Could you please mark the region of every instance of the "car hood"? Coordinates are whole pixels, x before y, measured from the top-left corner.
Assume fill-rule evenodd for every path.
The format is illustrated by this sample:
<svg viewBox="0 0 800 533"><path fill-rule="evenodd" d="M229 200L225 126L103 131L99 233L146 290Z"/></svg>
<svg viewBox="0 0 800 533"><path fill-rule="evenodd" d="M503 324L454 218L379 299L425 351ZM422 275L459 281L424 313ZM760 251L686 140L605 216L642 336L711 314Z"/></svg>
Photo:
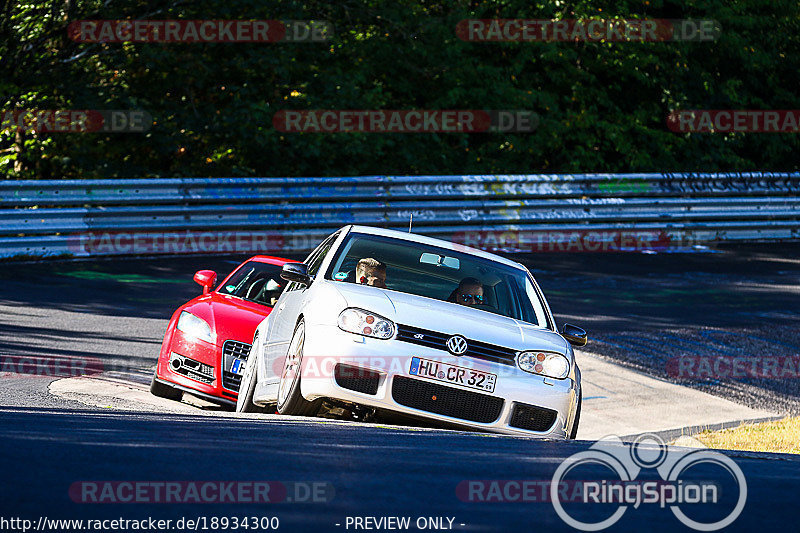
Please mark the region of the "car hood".
<svg viewBox="0 0 800 533"><path fill-rule="evenodd" d="M565 339L553 331L537 327L522 321L488 312L452 303L396 291L380 289L356 284L335 282L335 286L346 301L348 307L356 307L376 313L397 323L449 334L460 334L467 338L519 350L547 350L567 354L568 350Z"/></svg>
<svg viewBox="0 0 800 533"><path fill-rule="evenodd" d="M226 340L234 340L251 344L256 327L271 312L272 308L230 296L214 292L194 299L183 308L187 311L209 323L212 331L216 333L217 344L221 346Z"/></svg>

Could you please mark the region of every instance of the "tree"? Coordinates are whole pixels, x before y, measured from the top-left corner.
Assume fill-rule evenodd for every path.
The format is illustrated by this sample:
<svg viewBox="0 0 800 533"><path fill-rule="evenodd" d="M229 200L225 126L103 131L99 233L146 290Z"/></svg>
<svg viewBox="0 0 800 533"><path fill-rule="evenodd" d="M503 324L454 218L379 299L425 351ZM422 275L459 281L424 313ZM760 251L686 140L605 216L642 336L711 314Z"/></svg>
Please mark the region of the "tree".
<svg viewBox="0 0 800 533"><path fill-rule="evenodd" d="M653 171L798 170L798 135L769 133L675 133L666 128L666 116L675 109L799 109L800 4L786 0L764 3L759 0L692 0L688 2L582 1L540 5L520 0L468 2L345 0L335 3L316 1L207 0L162 2L79 0L13 2L0 0L0 91L4 109L143 109L155 120L147 133L36 134L7 129L0 133L0 172L10 178L61 178L176 176L339 176L343 175ZM533 133L283 133L271 125L276 111L297 109L528 109L539 115L539 126ZM80 43L67 38L69 22L86 19L313 19L329 21L336 30L329 41L313 43ZM458 37L455 26L463 19L519 18L543 19L620 18L714 19L721 24L722 34L714 42L467 42Z"/></svg>

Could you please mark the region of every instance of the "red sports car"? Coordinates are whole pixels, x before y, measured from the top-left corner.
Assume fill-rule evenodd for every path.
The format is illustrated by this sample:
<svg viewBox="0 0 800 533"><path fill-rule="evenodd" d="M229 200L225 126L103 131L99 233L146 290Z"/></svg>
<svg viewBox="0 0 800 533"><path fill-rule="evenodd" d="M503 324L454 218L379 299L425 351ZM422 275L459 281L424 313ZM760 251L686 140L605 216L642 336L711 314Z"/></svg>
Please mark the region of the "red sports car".
<svg viewBox="0 0 800 533"><path fill-rule="evenodd" d="M280 276L282 266L291 260L260 255L252 257L240 265L215 289L218 274L209 270L198 271L193 279L203 287L203 294L184 304L173 314L166 331L150 390L156 396L180 401L185 391L222 406L235 407L241 380L256 327L270 313L286 282Z"/></svg>

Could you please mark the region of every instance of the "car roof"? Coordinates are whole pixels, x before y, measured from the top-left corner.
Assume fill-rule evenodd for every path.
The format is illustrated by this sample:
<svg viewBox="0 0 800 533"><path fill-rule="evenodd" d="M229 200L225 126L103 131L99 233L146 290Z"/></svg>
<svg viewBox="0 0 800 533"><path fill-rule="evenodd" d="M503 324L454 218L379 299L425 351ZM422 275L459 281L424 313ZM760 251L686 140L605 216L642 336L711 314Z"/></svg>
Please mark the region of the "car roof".
<svg viewBox="0 0 800 533"><path fill-rule="evenodd" d="M256 255L251 257L245 261L252 261L277 265L281 265L290 262L292 263L300 261L295 260L277 257L264 255Z"/></svg>
<svg viewBox="0 0 800 533"><path fill-rule="evenodd" d="M354 225L349 226L351 232L355 232L388 237L435 246L459 252L471 254L485 259L498 262L513 267L521 269L526 269L523 265L519 263L491 253L472 247L422 235L394 230L368 226Z"/></svg>

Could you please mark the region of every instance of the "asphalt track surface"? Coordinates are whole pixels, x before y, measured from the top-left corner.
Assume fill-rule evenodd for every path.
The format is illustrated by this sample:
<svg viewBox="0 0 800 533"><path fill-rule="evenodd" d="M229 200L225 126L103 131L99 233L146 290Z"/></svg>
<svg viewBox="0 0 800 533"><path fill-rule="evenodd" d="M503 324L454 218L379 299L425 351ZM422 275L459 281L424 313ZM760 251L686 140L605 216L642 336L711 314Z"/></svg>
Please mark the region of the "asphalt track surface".
<svg viewBox="0 0 800 533"><path fill-rule="evenodd" d="M0 519L18 517L37 521L39 517L71 519L206 518L241 516L278 516L282 531L347 531L347 517L410 516L414 531L417 517L454 517L453 529L468 531L570 530L547 501L494 502L465 501L459 487L469 480L508 480L549 481L563 459L590 446L592 442L551 442L459 432L297 420L270 421L209 414L199 416L103 410L49 395L50 378L0 373L0 430L2 434L3 483L0 492ZM766 246L699 254L544 254L522 257L542 285L559 323L569 320L590 331L590 350L611 360L671 380L665 365L671 357L751 354L796 355L800 340L800 246ZM0 354L6 358L57 356L71 359L92 358L102 362L106 373L125 379L146 380L157 355L167 319L176 306L199 292L190 275L199 268L211 268L226 274L241 258L167 258L58 263L2 263ZM329 501L216 504L78 503L68 489L82 481L204 481L274 481L287 488L293 483L323 483L333 497ZM780 527L782 531L798 531L797 491L800 486L800 462L796 456L727 453L744 472L748 487L746 508L728 530ZM684 381L688 385L744 403L787 413L800 413L797 378ZM646 504L628 510L610 530L687 531L669 510ZM721 505L692 507L690 516L707 520L721 517L737 490L729 475L698 469L693 477L716 480L724 497ZM593 517L610 514L608 506L575 507L576 516ZM658 479L656 471L646 470L637 479ZM0 521L0 530L19 530ZM610 475L591 470L583 475Z"/></svg>
<svg viewBox="0 0 800 533"><path fill-rule="evenodd" d="M300 422L274 423L266 421L151 414L142 415L89 411L5 408L0 411L4 484L0 494L4 517L64 519L160 518L177 520L182 517L278 516L282 531L344 531L348 516L454 517L455 531L502 531L569 530L547 501L499 502L462 501L459 485L474 480L512 480L549 481L561 460L587 447L588 443L541 442L528 439L480 436L466 433L357 427ZM75 503L68 493L73 483L99 480L116 481L214 480L271 481L288 487L292 483L323 483L327 491L318 493L318 503L296 503L282 499L275 503L177 504L125 503ZM800 482L800 462L796 457L776 456L762 458L731 454L748 481L747 505L732 529L746 531L775 527L783 531L797 531L796 493ZM610 531L674 531L687 529L667 510L649 504L630 509ZM729 496L737 493L736 485L720 471L699 471L695 479L714 478L721 486L726 512L733 508ZM716 506L704 506L691 513L692 518L709 521L719 518ZM609 476L599 467L585 471L581 475ZM596 519L601 510L592 510L591 516L576 514L585 520ZM660 479L651 472L637 479Z"/></svg>

